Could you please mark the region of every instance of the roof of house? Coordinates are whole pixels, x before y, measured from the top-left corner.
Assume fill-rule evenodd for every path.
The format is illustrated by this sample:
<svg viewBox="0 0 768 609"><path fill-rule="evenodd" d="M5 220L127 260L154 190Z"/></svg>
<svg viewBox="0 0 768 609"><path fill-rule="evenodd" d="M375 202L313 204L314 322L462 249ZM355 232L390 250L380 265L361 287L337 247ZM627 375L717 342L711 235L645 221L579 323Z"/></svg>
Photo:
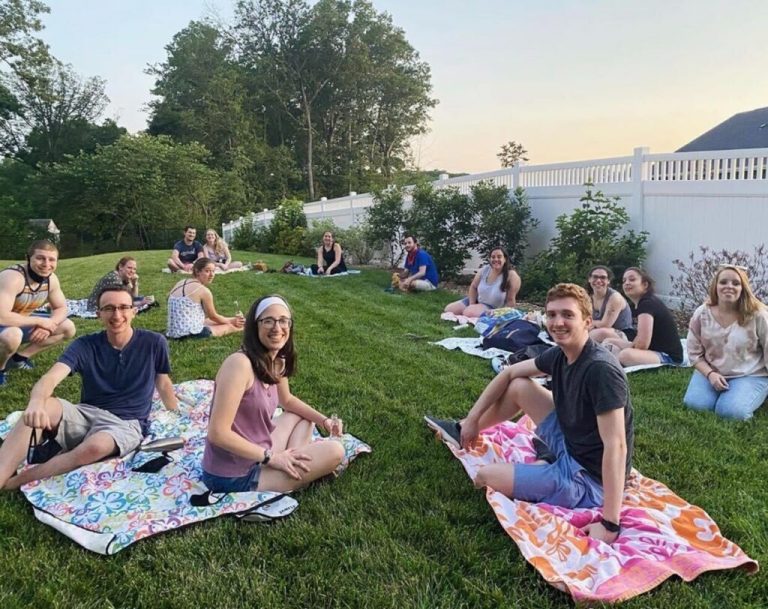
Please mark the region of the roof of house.
<svg viewBox="0 0 768 609"><path fill-rule="evenodd" d="M678 152L743 149L756 148L768 148L768 107L740 113L724 121L677 150Z"/></svg>

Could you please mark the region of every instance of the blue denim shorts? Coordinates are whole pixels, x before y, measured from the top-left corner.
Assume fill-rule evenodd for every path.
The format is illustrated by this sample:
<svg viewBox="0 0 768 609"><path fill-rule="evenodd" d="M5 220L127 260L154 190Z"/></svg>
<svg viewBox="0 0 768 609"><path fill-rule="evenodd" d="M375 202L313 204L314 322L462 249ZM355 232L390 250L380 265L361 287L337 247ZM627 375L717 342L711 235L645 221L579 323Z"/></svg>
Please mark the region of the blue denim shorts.
<svg viewBox="0 0 768 609"><path fill-rule="evenodd" d="M517 463L514 468L514 477L513 498L533 502L541 502L569 508L588 508L601 506L603 502L603 486L589 474L567 451L565 440L554 410L536 428L536 435L546 443L550 450L556 457L554 463L541 465Z"/></svg>
<svg viewBox="0 0 768 609"><path fill-rule="evenodd" d="M654 353L656 353L660 359L660 363L663 364L678 365L681 363L675 361L670 355L664 352L658 352L658 351Z"/></svg>
<svg viewBox="0 0 768 609"><path fill-rule="evenodd" d="M210 491L216 493L245 492L249 492L257 490L261 468L261 464L256 463L246 475L239 477L227 477L210 474L203 470L201 480Z"/></svg>

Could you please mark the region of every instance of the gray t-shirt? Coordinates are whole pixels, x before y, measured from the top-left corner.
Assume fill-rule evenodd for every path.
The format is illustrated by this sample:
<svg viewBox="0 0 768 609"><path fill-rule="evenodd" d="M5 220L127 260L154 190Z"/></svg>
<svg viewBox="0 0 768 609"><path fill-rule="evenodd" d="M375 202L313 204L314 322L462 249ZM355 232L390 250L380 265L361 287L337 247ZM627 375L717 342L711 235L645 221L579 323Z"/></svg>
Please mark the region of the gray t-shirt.
<svg viewBox="0 0 768 609"><path fill-rule="evenodd" d="M627 447L626 474L630 472L634 441L633 413L626 375L615 356L589 338L575 363L568 365L564 352L558 347L554 347L535 358L535 365L540 371L552 376L552 391L556 415L563 433L568 453L597 480L602 483L603 442L600 437L597 422L597 415L619 408L624 408L624 415Z"/></svg>

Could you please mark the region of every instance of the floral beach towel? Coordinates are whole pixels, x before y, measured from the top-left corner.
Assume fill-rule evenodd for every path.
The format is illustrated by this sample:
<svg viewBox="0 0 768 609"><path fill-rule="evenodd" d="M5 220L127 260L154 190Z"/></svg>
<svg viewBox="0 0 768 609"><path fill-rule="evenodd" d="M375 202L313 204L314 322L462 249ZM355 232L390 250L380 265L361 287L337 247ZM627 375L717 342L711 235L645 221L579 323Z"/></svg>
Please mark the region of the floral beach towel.
<svg viewBox="0 0 768 609"><path fill-rule="evenodd" d="M600 509L571 509L510 499L489 488L486 497L504 530L515 542L523 555L549 584L570 594L576 602L616 602L626 600L652 589L674 574L688 582L707 571L740 567L754 574L759 566L735 544L722 536L717 525L704 510L685 501L661 483L632 471L625 494L621 515L622 529L616 542L610 545L587 537L580 528L601 518ZM472 479L480 466L500 462L530 462L536 459L532 443L534 424L524 416L518 423L503 423L483 433L477 446L468 452L448 446Z"/></svg>
<svg viewBox="0 0 768 609"><path fill-rule="evenodd" d="M253 492L222 495L219 501L211 505L192 506L191 496L203 494L207 489L200 481L202 456L214 383L208 380L183 382L175 387L180 402L178 414L165 410L156 395L153 405L149 438L155 439L181 436L185 441L184 447L168 454L174 459L156 473L139 473L131 470L158 456L150 453L140 453L93 464L63 475L25 485L21 490L34 508L35 516L87 549L102 554L113 554L146 537L226 514L239 514L278 498L278 493ZM369 445L346 433L343 438L345 457L336 473L340 475L357 455L371 451ZM0 423L0 437L5 437L21 413L15 413ZM283 497L289 508L295 507L296 501L291 497Z"/></svg>

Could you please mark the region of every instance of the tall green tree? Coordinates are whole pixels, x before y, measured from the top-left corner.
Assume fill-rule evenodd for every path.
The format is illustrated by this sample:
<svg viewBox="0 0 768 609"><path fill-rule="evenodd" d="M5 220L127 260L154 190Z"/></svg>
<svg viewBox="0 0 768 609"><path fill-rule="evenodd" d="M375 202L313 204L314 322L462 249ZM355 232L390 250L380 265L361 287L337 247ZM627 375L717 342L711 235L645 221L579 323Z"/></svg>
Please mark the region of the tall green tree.
<svg viewBox="0 0 768 609"><path fill-rule="evenodd" d="M155 229L177 227L186 223L210 227L218 222L220 215L216 206L217 174L206 163L208 153L201 144L174 144L170 138L145 135L125 135L112 145L101 147L93 154L81 154L65 163L58 163L45 168L39 176L48 192L51 215L63 232L88 233L92 239L112 239L117 247L128 236L138 240L140 246L151 246L150 235Z"/></svg>
<svg viewBox="0 0 768 609"><path fill-rule="evenodd" d="M288 193L297 179L297 171L293 160L283 147L267 147L262 105L249 88L245 70L232 59L232 40L210 24L193 21L175 36L166 49L168 56L166 61L150 68L147 72L156 78L152 94L157 97L150 104L151 114L148 132L157 135L168 135L178 142L203 144L211 153L209 162L222 176L222 204L227 206L233 215L242 215L248 210L272 207Z"/></svg>
<svg viewBox="0 0 768 609"><path fill-rule="evenodd" d="M28 137L32 136L41 159L46 162L54 162L61 159L63 149L70 151L71 147L66 140L74 127L92 123L100 117L109 100L105 92L105 81L98 77L82 78L74 72L71 66L64 65L53 59L21 67L16 71L0 75L0 82L15 100L16 106L13 110L0 115L0 152L7 154L23 153L29 144Z"/></svg>
<svg viewBox="0 0 768 609"><path fill-rule="evenodd" d="M49 12L49 8L42 2L37 0L0 0L0 63L4 64L13 71L30 63L47 57L47 47L35 34L44 28L39 15Z"/></svg>

